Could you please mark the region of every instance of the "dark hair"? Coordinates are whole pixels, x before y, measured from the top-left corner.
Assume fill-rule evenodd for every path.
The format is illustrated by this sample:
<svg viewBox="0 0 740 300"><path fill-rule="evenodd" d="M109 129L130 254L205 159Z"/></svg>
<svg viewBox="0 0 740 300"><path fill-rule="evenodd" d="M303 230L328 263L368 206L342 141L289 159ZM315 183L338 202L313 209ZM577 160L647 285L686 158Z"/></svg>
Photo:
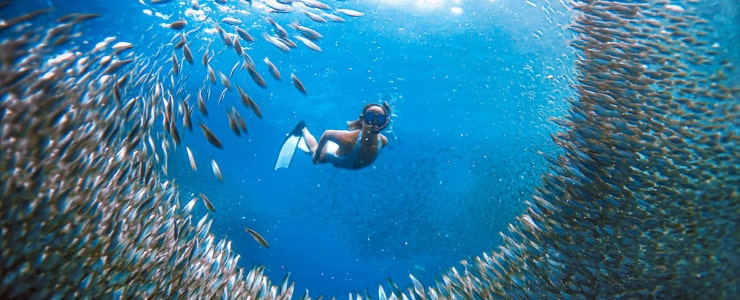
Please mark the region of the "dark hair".
<svg viewBox="0 0 740 300"><path fill-rule="evenodd" d="M362 121L361 118L358 118L358 119L351 121L347 121L348 129L348 130L352 130L361 129L362 125Z"/></svg>

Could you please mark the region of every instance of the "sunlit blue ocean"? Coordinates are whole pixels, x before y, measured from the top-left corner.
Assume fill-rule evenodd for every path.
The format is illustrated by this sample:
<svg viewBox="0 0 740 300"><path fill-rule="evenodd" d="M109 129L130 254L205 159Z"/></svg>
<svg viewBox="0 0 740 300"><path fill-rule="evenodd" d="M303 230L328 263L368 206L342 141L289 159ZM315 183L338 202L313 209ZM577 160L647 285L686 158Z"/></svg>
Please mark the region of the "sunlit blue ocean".
<svg viewBox="0 0 740 300"><path fill-rule="evenodd" d="M52 5L59 11L100 13L102 17L91 21L85 35L91 48L106 36L133 43L138 54L151 54L157 65L145 71L166 81L172 65L169 59L180 33L185 32L196 63L186 63L180 51L176 51L192 109L193 132L180 128L183 142L168 154L168 176L179 188L182 205L203 192L213 203L217 211L209 213L199 199L193 213L194 222L207 213L214 221L211 231L217 238L229 238L243 268L263 265L271 279L277 282L288 274L296 283L296 294L347 296L350 291L377 294L378 286L391 280L403 288L411 284L408 273L430 286L444 271L473 256L496 249L502 242L501 234L526 208L525 204L548 171L548 163L541 153L557 156L560 152L550 136L560 130L551 119L563 116L574 95L576 53L568 44L574 33L567 30L572 14L558 1L377 0L324 1L336 8L349 8L366 13L361 17L343 16L344 22L317 23L300 12L267 13L263 2L232 1L221 12L213 2L201 0L199 13L189 9L189 0L157 4L144 1L33 1L13 3L4 13ZM360 170L337 169L329 164L313 165L308 155L297 152L289 169L272 170L285 135L302 119L317 137L326 129L346 129L346 122L355 119L367 103L390 103L393 113L390 126L383 132L390 141L372 165ZM264 115L261 120L241 103L237 89L227 90L220 104L223 84L210 84L201 57L210 48L210 66L226 75L244 60L222 42L217 33L209 30L216 22L232 33L232 27L219 21L227 16L240 19L256 41L242 44L266 82L266 89L255 84L245 69L237 69L230 81L253 97ZM264 18L268 15L294 34L298 34L287 25L295 21L318 31L325 37L317 42L323 51L313 51L302 45L284 53L261 36L274 31ZM236 136L229 127L227 114L235 106L247 123L249 133ZM223 150L210 145L196 124L205 123L223 143ZM267 56L282 72L281 81L271 77L263 60ZM269 248L262 247L245 230L245 226L256 230L269 242ZM199 92L206 98L209 115L205 116L194 106ZM190 23L181 32L166 28L166 24L182 18ZM308 92L304 97L291 82L290 73L300 78ZM211 172L211 160L218 162L223 174L223 183ZM193 152L198 171L191 170L185 146ZM708 4L708 13L721 10L722 4ZM729 43L738 37L728 36Z"/></svg>
<svg viewBox="0 0 740 300"><path fill-rule="evenodd" d="M373 13L341 24L309 24L305 17L275 15L275 20L284 24L297 19L321 32L326 38L321 40L322 54L303 47L284 54L270 44L256 42L248 52L256 60L266 56L280 68L285 77L279 82L268 76L266 67L259 64L267 82L267 90L254 86L244 70L236 74L234 80L247 85L248 92L261 106L265 120L248 117L249 134L238 139L229 129L224 110L209 102L210 117L202 118L223 141L225 150L214 149L200 134L187 135L184 142L193 150L199 165L199 172L193 174L182 146L174 155L169 166L185 195L204 191L217 206L212 233L231 237L245 267L264 264L274 281L288 273L296 282L296 290L328 295L339 295L366 290L376 293L378 284L386 284L389 278L401 286L409 284L409 272L428 285L446 268L466 258L494 248L500 241L499 233L524 207L525 200L546 168L537 151L554 151L549 135L553 128L547 117L558 115L568 90L565 79L557 84L545 77L562 75L570 58L562 32L543 19L522 25L512 13L528 6L485 2L460 4L466 12L458 15L449 12L454 3L445 3L433 8L408 4L346 2L347 6ZM391 141L373 165L363 170L338 170L329 165L313 165L309 156L298 152L290 168L272 171L283 138L302 119L317 136L325 129L346 129L346 121L354 120L366 103L389 101L395 114L386 133ZM215 58L217 68L230 71L237 55L229 49ZM204 84L205 68L197 63L191 72L192 92ZM244 225L259 231L270 242L270 249L263 248L244 232ZM291 71L301 78L309 93L305 98L286 78ZM209 162L212 158L220 163L225 178L222 184L210 173ZM222 104L235 105L245 112L236 93L228 93ZM258 18L252 31L269 30ZM534 36L536 30L549 32L539 40ZM544 14L539 10L529 8L530 13ZM221 90L213 88L212 97ZM563 23L567 18L555 15Z"/></svg>

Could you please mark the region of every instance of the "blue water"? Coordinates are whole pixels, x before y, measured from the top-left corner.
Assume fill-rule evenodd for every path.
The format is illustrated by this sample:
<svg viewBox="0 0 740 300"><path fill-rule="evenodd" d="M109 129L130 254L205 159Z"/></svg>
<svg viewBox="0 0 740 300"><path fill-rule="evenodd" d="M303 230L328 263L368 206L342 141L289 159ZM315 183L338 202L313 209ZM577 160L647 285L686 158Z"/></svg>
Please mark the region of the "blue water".
<svg viewBox="0 0 740 300"><path fill-rule="evenodd" d="M546 167L536 151L553 152L549 134L554 130L546 118L560 114L567 83L556 85L544 77L548 74L561 75L564 67L554 60L568 58L564 37L542 20L525 28L505 11L527 8L499 3L465 4L465 14L456 17L445 7L411 16L391 5L346 2L349 7L368 12L367 16L348 20L343 24L313 24L304 17L299 20L324 34L322 54L301 47L287 54L266 43L255 43L249 53L256 61L267 55L284 73L282 83L270 78L264 65L258 63L269 87L265 90L255 86L244 71L235 77L261 105L265 120L258 120L238 102L236 93L229 93L224 103L234 103L247 119L250 135L238 139L230 132L222 109L209 105L212 112L206 123L223 139L225 151L215 149L199 134L188 135L186 143L195 153L201 167L197 176L190 171L184 151L175 152L171 167L183 188L206 192L217 205L213 233L234 239L234 249L242 254L242 266L263 265L276 282L289 271L300 295L306 288L314 295L344 295L352 291L368 290L372 293L389 278L404 288L409 282L409 272L428 285L445 269L470 256L494 249L500 241L499 233L524 209L524 203ZM271 170L284 135L301 119L317 137L325 129L344 129L346 121L354 119L367 102L391 102L395 116L387 133L391 142L372 166L361 170L340 170L327 165L312 166L309 156L298 154L289 170ZM270 242L270 249L261 248L242 229L246 225L258 231ZM210 157L220 162L226 182L219 184L207 169ZM308 98L301 95L285 78L294 71L308 89ZM217 59L221 70L230 70L236 55L229 49ZM205 68L196 64L191 72L199 74L192 91L201 86ZM528 35L535 30L550 31L546 42ZM285 25L296 16L276 15L275 20ZM559 95L552 101L547 95Z"/></svg>
<svg viewBox="0 0 740 300"><path fill-rule="evenodd" d="M259 104L265 117L261 121L240 103L236 90L229 92L219 107L216 100L224 87L205 82L206 69L200 62L204 47L214 40L210 48L218 54L210 65L227 74L240 58L215 35L196 30L187 37L197 61L191 66L180 59L182 73L190 78L185 89L194 105L197 91L204 86L211 89L207 119L193 108L194 132L184 132L183 144L169 154L169 177L179 185L183 204L202 191L216 206L212 231L216 236L230 238L244 268L263 265L274 282L289 272L299 296L306 288L314 295L345 295L349 292L367 290L372 294L390 278L402 288L410 283L407 275L412 272L422 283L431 284L446 269L471 256L494 250L500 242L499 233L525 209L524 203L547 170L546 162L537 152L554 153L556 149L549 136L558 129L547 118L560 116L566 108L573 55L566 42L570 35L562 29L570 21L564 7L536 2L536 8L519 1L430 1L422 6L415 1L326 1L335 7L347 7L367 13L363 18L345 17L346 23L314 23L299 13L272 15L285 29L293 19L322 33L321 54L301 46L285 54L263 40L260 33L270 30L261 13L243 3L231 5L252 13L248 15L211 12L209 17L215 21L227 16L240 16L257 42L244 45L267 83L267 90L255 85L244 70L238 71L231 82L245 89ZM290 168L273 171L274 161L285 134L301 119L316 136L326 129L345 129L346 122L355 118L366 103L389 101L395 114L387 131L390 142L372 166L361 170L336 169L329 165L313 165L307 155L297 154ZM156 65L148 71L167 79L173 38L178 32L159 26L185 16L185 7L176 2L160 5L62 1L46 1L38 7L51 4L61 11L99 12L103 17L93 21L86 34L91 46L109 35L135 44L140 55L154 59ZM250 134L237 137L229 129L225 113L233 104L246 119ZM211 146L197 128L198 122L206 123L223 142L224 151ZM273 80L261 60L266 56L281 69L283 81ZM265 250L244 231L245 225L261 233L271 245ZM290 82L290 73L295 73L308 89L308 96L302 96ZM198 163L198 173L191 171L183 146L191 148ZM224 176L223 184L211 174L210 159L218 161ZM142 13L145 8L169 16L169 21ZM206 211L199 201L192 218L197 221ZM461 8L463 13L455 14L453 7ZM200 23L192 21L187 31Z"/></svg>

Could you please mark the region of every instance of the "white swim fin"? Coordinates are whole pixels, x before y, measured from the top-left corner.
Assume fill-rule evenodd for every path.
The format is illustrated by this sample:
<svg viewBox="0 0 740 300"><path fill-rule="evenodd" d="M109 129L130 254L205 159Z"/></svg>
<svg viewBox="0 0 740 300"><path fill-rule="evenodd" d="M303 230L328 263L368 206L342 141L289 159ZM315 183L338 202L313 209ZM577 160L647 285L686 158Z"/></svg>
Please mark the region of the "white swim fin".
<svg viewBox="0 0 740 300"><path fill-rule="evenodd" d="M286 137L283 143L276 162L274 168L276 170L282 168L288 168L292 161L296 148L299 148L303 151L309 150L302 135L302 130L305 126L305 121L300 121L293 130Z"/></svg>

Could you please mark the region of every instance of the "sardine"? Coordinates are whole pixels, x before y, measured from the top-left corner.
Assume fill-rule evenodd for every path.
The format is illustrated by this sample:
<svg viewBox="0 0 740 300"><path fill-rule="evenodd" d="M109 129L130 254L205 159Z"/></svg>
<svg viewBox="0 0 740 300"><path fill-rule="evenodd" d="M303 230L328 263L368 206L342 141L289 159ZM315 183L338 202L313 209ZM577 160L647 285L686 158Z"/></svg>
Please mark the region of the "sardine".
<svg viewBox="0 0 740 300"><path fill-rule="evenodd" d="M249 74L253 81L258 85L263 88L266 88L266 84L264 80L261 75L257 72L253 65L247 65L246 67Z"/></svg>
<svg viewBox="0 0 740 300"><path fill-rule="evenodd" d="M290 47L283 42L280 38L268 35L267 33L263 33L263 36L265 40L279 49L284 52L286 52L290 51Z"/></svg>
<svg viewBox="0 0 740 300"><path fill-rule="evenodd" d="M305 37L312 40L317 40L323 38L323 36L318 32L308 27L303 26L298 23L298 21L294 21L289 24L289 26L297 30Z"/></svg>
<svg viewBox="0 0 740 300"><path fill-rule="evenodd" d="M267 241L257 232L251 229L252 228L245 227L245 231L247 231L254 239L256 241L261 245L266 248L269 248L269 245Z"/></svg>
<svg viewBox="0 0 740 300"><path fill-rule="evenodd" d="M212 212L216 212L215 206L213 204L209 199L209 198L202 193L199 193L200 196L203 201L204 204L208 210Z"/></svg>
<svg viewBox="0 0 740 300"><path fill-rule="evenodd" d="M270 61L268 57L266 57L265 56L264 61L267 65L269 70L273 77L277 80L281 80L281 76L279 71L275 65Z"/></svg>
<svg viewBox="0 0 740 300"><path fill-rule="evenodd" d="M242 56L243 50L240 44L238 37L234 36L233 39L233 47L237 55Z"/></svg>
<svg viewBox="0 0 740 300"><path fill-rule="evenodd" d="M213 158L211 162L212 169L214 174L220 182L223 182L223 177L220 168L217 163Z"/></svg>
<svg viewBox="0 0 740 300"><path fill-rule="evenodd" d="M189 162L191 167L194 172L197 172L197 167L196 162L192 153L189 147L186 146L186 150Z"/></svg>
<svg viewBox="0 0 740 300"><path fill-rule="evenodd" d="M231 90L231 83L228 77L220 71L218 71L218 74L222 84L228 89Z"/></svg>
<svg viewBox="0 0 740 300"><path fill-rule="evenodd" d="M179 49L183 47L186 43L185 35L184 34L180 34L180 39L174 46L175 49Z"/></svg>
<svg viewBox="0 0 740 300"><path fill-rule="evenodd" d="M216 76L214 70L209 66L211 65L207 65L207 77L209 81L213 84L216 84Z"/></svg>
<svg viewBox="0 0 740 300"><path fill-rule="evenodd" d="M194 61L192 53L187 44L185 44L182 49L183 49L183 54L186 60L192 65Z"/></svg>
<svg viewBox="0 0 740 300"><path fill-rule="evenodd" d="M234 116L233 116L232 112L227 110L226 112L227 114L229 126L230 128L237 136L241 136L241 131L238 124L237 123Z"/></svg>
<svg viewBox="0 0 740 300"><path fill-rule="evenodd" d="M332 8L328 5L324 3L317 0L301 0L301 2L305 5L309 7L324 10L328 10Z"/></svg>
<svg viewBox="0 0 740 300"><path fill-rule="evenodd" d="M200 110L203 115L203 116L208 117L208 113L207 109L206 104L202 95L202 88L200 89L198 93L198 101L197 105L199 110Z"/></svg>
<svg viewBox="0 0 740 300"><path fill-rule="evenodd" d="M128 59L124 60L117 60L112 62L104 72L104 74L112 74L122 67L134 61L132 60L134 59Z"/></svg>
<svg viewBox="0 0 740 300"><path fill-rule="evenodd" d="M115 54L117 55L125 51L133 48L134 47L131 43L125 42L119 42L115 44L111 47L115 50L114 53Z"/></svg>
<svg viewBox="0 0 740 300"><path fill-rule="evenodd" d="M276 34L280 37L287 37L288 35L287 31L279 24L270 17L266 17L265 19L268 23L272 25Z"/></svg>
<svg viewBox="0 0 740 300"><path fill-rule="evenodd" d="M177 58L176 54L173 50L172 56L173 70L173 74L177 75L179 72L179 62Z"/></svg>
<svg viewBox="0 0 740 300"><path fill-rule="evenodd" d="M248 129L245 121L239 113L236 108L232 106L232 114L234 118L242 132L247 133L248 133Z"/></svg>
<svg viewBox="0 0 740 300"><path fill-rule="evenodd" d="M224 17L221 21L224 23L231 25L241 25L242 23L242 21L238 19L231 17Z"/></svg>
<svg viewBox="0 0 740 300"><path fill-rule="evenodd" d="M322 52L322 50L319 46L309 39L299 35L295 35L294 37L300 41L306 46L311 49L318 52Z"/></svg>
<svg viewBox="0 0 740 300"><path fill-rule="evenodd" d="M237 86L237 89L240 95L240 98L243 104L244 105L252 110L258 118L262 119L262 114L260 109L254 100L245 93L241 88Z"/></svg>
<svg viewBox="0 0 740 300"><path fill-rule="evenodd" d="M366 15L363 13L355 10L349 9L338 9L333 12L338 13L339 13L352 17L360 17Z"/></svg>
<svg viewBox="0 0 740 300"><path fill-rule="evenodd" d="M181 106L182 104L183 112L183 126L192 132L192 127L191 114L192 112L186 101L182 101Z"/></svg>
<svg viewBox="0 0 740 300"><path fill-rule="evenodd" d="M304 85L303 84L297 77L295 74L291 73L291 78L295 86L302 94L307 95L307 92Z"/></svg>
<svg viewBox="0 0 740 300"><path fill-rule="evenodd" d="M321 23L325 23L327 21L319 15L306 10L303 10L304 14L309 17L309 19L313 20L313 21Z"/></svg>
<svg viewBox="0 0 740 300"><path fill-rule="evenodd" d="M200 122L200 126L205 136L210 143L219 149L223 149L223 145L220 141L215 135L205 124L201 123Z"/></svg>
<svg viewBox="0 0 740 300"><path fill-rule="evenodd" d="M220 105L225 98L225 96L227 92L229 89L225 87L222 91L218 99L217 103L220 107Z"/></svg>
<svg viewBox="0 0 740 300"><path fill-rule="evenodd" d="M249 42L253 42L254 40L254 39L247 31L242 29L238 27L236 27L236 29L237 35L245 41Z"/></svg>
<svg viewBox="0 0 740 300"><path fill-rule="evenodd" d="M328 13L322 13L321 16L325 17L333 22L335 22L340 23L345 21L344 19L336 15Z"/></svg>
<svg viewBox="0 0 740 300"><path fill-rule="evenodd" d="M236 71L239 67L239 62L237 62L239 61L235 62L234 66L232 66L232 68L229 74L229 78L233 78L234 75Z"/></svg>
<svg viewBox="0 0 740 300"><path fill-rule="evenodd" d="M175 21L169 24L168 27L172 29L179 30L183 29L188 23L184 20L178 20L180 21Z"/></svg>

